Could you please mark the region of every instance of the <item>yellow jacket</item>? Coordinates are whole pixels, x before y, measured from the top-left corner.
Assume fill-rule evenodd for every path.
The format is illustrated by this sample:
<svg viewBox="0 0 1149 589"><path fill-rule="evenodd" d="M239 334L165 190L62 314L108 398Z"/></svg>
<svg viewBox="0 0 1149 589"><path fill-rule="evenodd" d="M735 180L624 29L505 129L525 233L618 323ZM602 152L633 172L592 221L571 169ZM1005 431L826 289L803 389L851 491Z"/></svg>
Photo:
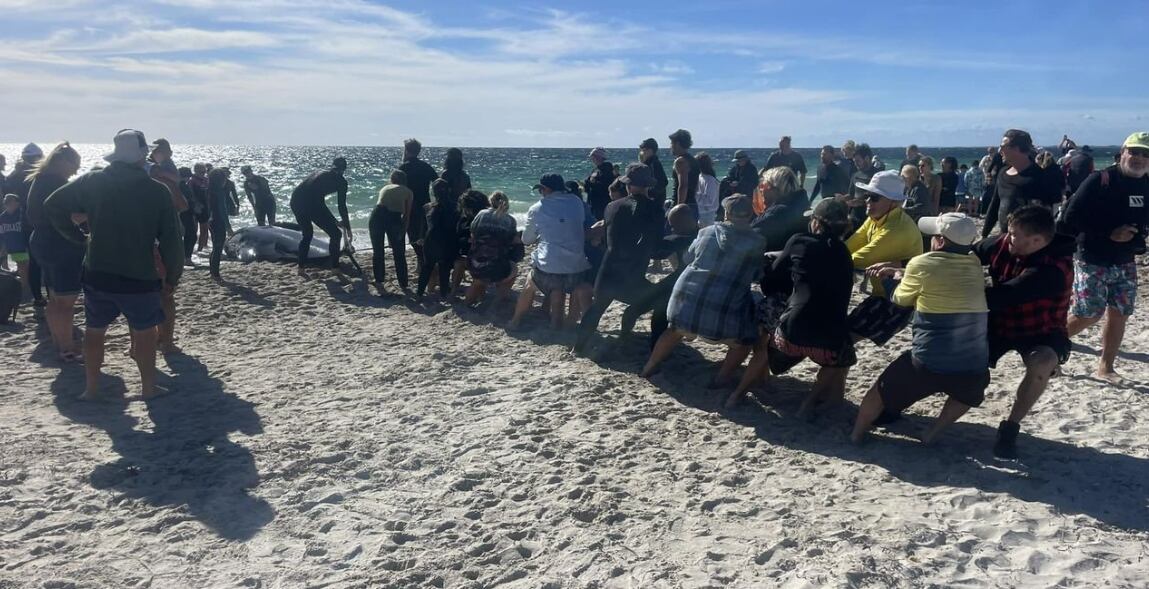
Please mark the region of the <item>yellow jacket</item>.
<svg viewBox="0 0 1149 589"><path fill-rule="evenodd" d="M854 266L857 270L863 270L871 265L882 262L904 262L923 253L923 239L915 221L900 208L896 208L880 219L876 220L868 217L862 225L847 241L847 246L851 254ZM878 279L871 279L872 293L881 296L886 294Z"/></svg>

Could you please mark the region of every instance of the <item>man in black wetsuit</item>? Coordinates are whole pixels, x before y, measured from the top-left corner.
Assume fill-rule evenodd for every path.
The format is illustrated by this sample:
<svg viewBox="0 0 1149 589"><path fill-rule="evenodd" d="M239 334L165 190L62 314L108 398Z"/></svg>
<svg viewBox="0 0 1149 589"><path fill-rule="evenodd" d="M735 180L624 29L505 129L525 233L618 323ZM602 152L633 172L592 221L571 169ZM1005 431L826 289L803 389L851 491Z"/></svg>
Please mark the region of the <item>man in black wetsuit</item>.
<svg viewBox="0 0 1149 589"><path fill-rule="evenodd" d="M779 142L779 150L772 153L763 169L769 169L780 166L789 166L799 178L799 188L804 186L807 173L807 168L803 157L791 148L791 136L783 136Z"/></svg>
<svg viewBox="0 0 1149 589"><path fill-rule="evenodd" d="M596 147L590 152L589 157L595 167L584 183L588 203L596 220L604 219L605 210L610 201L609 187L617 177L613 164L606 159L606 150L601 147Z"/></svg>
<svg viewBox="0 0 1149 589"><path fill-rule="evenodd" d="M244 178L243 186L247 197L252 207L259 226L270 226L275 224L276 210L276 202L266 178L255 174L250 166L241 166L241 172Z"/></svg>
<svg viewBox="0 0 1149 589"><path fill-rule="evenodd" d="M417 274L421 276L424 260L424 250L423 243L427 230L426 206L430 203L430 185L438 178L438 174L430 164L419 158L422 146L418 139L411 138L404 141L403 162L397 167L407 175L407 187L413 192L413 199L407 232L408 240L416 253L418 267Z"/></svg>
<svg viewBox="0 0 1149 589"><path fill-rule="evenodd" d="M1006 131L1001 141L1000 154L1006 167L996 175L993 195L987 207L985 222L982 231L982 237L988 237L996 226L1001 233L1006 233L1009 216L1017 209L1030 204L1039 204L1047 208L1052 208L1062 199L1062 188L1035 162L1033 141L1029 133L1023 130L1011 129Z"/></svg>
<svg viewBox="0 0 1149 589"><path fill-rule="evenodd" d="M314 232L313 224L319 226L329 237L330 268L337 268L341 250L342 229L347 229L350 238L350 224L346 201L348 185L344 175L347 165L346 160L342 157L336 157L330 169L316 172L309 176L296 187L291 197L290 206L302 233L298 262L301 270L306 262ZM332 193L337 193L337 204L342 222L341 226L326 205L325 198Z"/></svg>
<svg viewBox="0 0 1149 589"><path fill-rule="evenodd" d="M719 192L720 200L733 194L753 195L758 183L758 171L745 150L737 150L734 156L733 165L729 170L725 178L721 180Z"/></svg>
<svg viewBox="0 0 1149 589"><path fill-rule="evenodd" d="M824 198L833 198L839 194L845 194L849 191L850 177L847 171L840 166L836 159L836 152L832 145L824 145L820 155L821 162L817 172L817 180L810 198L811 202L815 201L820 195Z"/></svg>
<svg viewBox="0 0 1149 589"><path fill-rule="evenodd" d="M627 185L627 196L611 202L606 208L604 221L606 237L606 249L594 287L594 299L579 325L577 342L573 350L577 354L581 354L598 325L604 312L615 299L630 304L640 303L650 294L654 285L646 280L646 269L661 238L664 221L660 204L650 199L646 194L654 182L650 168L644 164L631 164L620 181Z"/></svg>
<svg viewBox="0 0 1149 589"><path fill-rule="evenodd" d="M649 198L661 206L666 199L666 192L669 181L663 166L658 157L659 146L656 140L652 138L647 138L640 144L639 149L640 162L648 166L651 170L654 180L654 184L648 191Z"/></svg>

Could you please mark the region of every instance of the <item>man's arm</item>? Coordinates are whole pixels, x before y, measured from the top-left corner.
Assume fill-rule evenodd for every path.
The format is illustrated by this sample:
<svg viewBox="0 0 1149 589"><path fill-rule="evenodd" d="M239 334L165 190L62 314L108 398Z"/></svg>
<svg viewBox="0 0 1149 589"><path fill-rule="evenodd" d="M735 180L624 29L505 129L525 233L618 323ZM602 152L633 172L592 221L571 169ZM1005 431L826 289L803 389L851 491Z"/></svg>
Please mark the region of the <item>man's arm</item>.
<svg viewBox="0 0 1149 589"><path fill-rule="evenodd" d="M528 211L527 216L521 240L524 245L530 245L538 241L538 235L536 221L536 216L538 208L538 205L534 205Z"/></svg>
<svg viewBox="0 0 1149 589"><path fill-rule="evenodd" d="M1085 230L1104 231L1108 225L1113 225L1108 215L1102 214L1099 198L1102 188L1100 180L1100 173L1093 173L1082 182L1078 189L1069 199L1066 209L1057 224L1057 232L1062 234L1075 235Z"/></svg>
<svg viewBox="0 0 1149 589"><path fill-rule="evenodd" d="M347 205L347 195L348 187L345 181L340 186L337 195L337 207L344 227L350 230L349 215Z"/></svg>
<svg viewBox="0 0 1149 589"><path fill-rule="evenodd" d="M807 167L804 160L797 152L793 152L796 156L799 166L799 177L800 175L799 188L804 187L806 181L807 173Z"/></svg>
<svg viewBox="0 0 1149 589"><path fill-rule="evenodd" d="M255 195L251 187L251 181L246 181L243 183L245 195L251 206L254 211L256 208L256 204ZM257 184L257 191L258 189L258 182Z"/></svg>
<svg viewBox="0 0 1149 589"><path fill-rule="evenodd" d="M988 307L992 311L1014 306L1048 297L1050 293L1058 292L1065 287L1065 277L1060 270L1052 266L1041 266L1025 270L1018 276L1010 280L990 287L986 289L986 298Z"/></svg>
<svg viewBox="0 0 1149 589"><path fill-rule="evenodd" d="M892 296L892 302L898 306L910 308L915 306L917 300L921 294L922 288L922 282L920 270L914 260L911 260L904 270L903 276Z"/></svg>
<svg viewBox="0 0 1149 589"><path fill-rule="evenodd" d="M986 209L986 214L981 234L983 238L988 237L997 224L999 215L999 201L996 188L992 186L993 194Z"/></svg>
<svg viewBox="0 0 1149 589"><path fill-rule="evenodd" d="M683 157L677 157L674 163L674 169L678 184L678 190L676 196L676 200L677 204L686 204L687 198L689 187L688 174L689 176L689 165Z"/></svg>

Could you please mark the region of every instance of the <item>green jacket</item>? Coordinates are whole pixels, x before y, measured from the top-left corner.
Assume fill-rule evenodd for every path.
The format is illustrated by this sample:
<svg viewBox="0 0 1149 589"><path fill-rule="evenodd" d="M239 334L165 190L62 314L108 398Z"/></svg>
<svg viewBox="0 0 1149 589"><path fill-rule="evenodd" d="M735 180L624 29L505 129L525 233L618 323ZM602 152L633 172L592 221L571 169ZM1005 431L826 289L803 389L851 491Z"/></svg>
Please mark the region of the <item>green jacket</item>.
<svg viewBox="0 0 1149 589"><path fill-rule="evenodd" d="M51 194L44 203L44 213L50 224L66 238L74 240L76 233L73 229L72 214L81 213L87 216L90 233L88 237L84 265L88 271L110 274L141 281L153 281L164 278L169 286L176 286L182 273L184 260L179 221L167 188L149 177L143 168L116 162L101 170L88 173L68 183ZM157 276L153 249L157 244L167 275L163 277Z"/></svg>

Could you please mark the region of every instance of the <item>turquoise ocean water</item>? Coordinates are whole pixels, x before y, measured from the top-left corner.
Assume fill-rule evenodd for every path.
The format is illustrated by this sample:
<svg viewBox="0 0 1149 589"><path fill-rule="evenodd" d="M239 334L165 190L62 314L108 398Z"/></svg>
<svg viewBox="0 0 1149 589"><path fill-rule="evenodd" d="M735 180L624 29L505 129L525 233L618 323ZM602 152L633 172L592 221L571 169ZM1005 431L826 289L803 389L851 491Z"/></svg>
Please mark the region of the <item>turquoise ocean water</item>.
<svg viewBox="0 0 1149 589"><path fill-rule="evenodd" d="M279 202L278 214L281 220L292 220L288 202L293 187L310 173L328 166L334 157L343 156L349 161L347 176L350 188L348 204L353 226L358 229L365 229L378 191L386 182L391 170L401 161L401 147L389 147L181 145L174 143L176 165L189 166L196 162L209 162L216 166L230 166L239 185L239 166L249 165L267 178ZM512 212L522 215L537 199L530 189L543 173L556 172L568 180L583 181L593 168L586 156L590 149L532 148L463 148L467 170L476 188L488 193L498 190L506 192L512 201ZM985 147L925 147L921 150L939 162L942 156L952 155L967 165L985 155ZM83 171L102 163L101 157L112 146L97 144L75 144L83 159ZM692 149L695 154L705 151L715 159L718 177L724 177L736 148ZM623 166L638 159L637 148L608 148L608 159ZM808 190L814 186L819 149L797 149L805 158L809 172L806 183ZM875 148L876 153L891 169L903 160L904 148ZM422 157L441 171L445 147L424 147ZM23 144L0 144L0 153L6 156L8 164L5 174L10 173ZM747 149L756 165L761 167L774 149ZM243 201L236 227L255 223L249 206ZM1108 165L1116 148L1096 148L1095 157L1099 165ZM669 173L673 158L668 149L662 149L660 158ZM39 145L46 151L54 144L46 142ZM335 199L331 196L329 203L334 211Z"/></svg>

